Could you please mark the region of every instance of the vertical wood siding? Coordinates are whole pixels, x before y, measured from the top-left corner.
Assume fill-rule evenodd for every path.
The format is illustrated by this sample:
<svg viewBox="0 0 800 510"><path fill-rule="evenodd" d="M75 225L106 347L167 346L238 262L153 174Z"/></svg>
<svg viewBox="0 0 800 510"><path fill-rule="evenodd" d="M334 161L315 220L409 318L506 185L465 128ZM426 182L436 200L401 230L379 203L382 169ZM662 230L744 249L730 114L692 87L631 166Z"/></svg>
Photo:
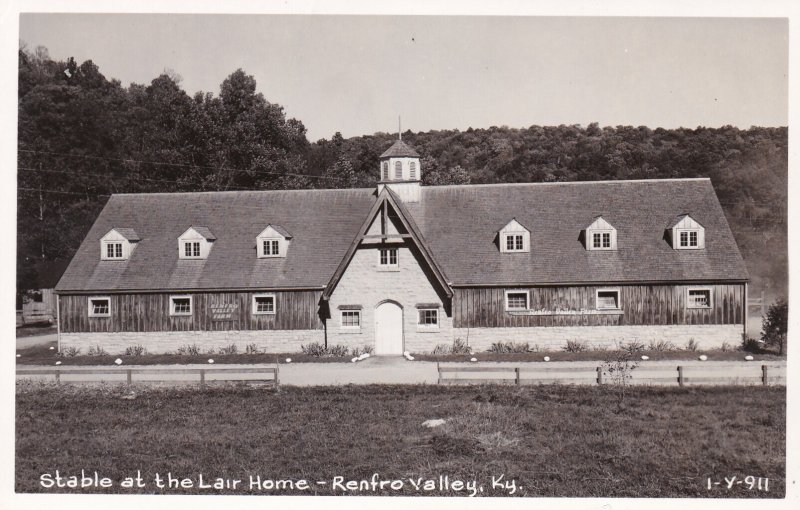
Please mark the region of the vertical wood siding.
<svg viewBox="0 0 800 510"><path fill-rule="evenodd" d="M64 333L83 332L136 332L181 331L270 330L322 329L323 325L318 315L321 291L269 291L276 296L276 314L252 315L252 292L148 294L111 294L111 317L88 317L88 295L62 295L60 299L61 327ZM170 295L188 295L192 296L192 316L170 316ZM237 305L229 320L212 320L212 307L231 303Z"/></svg>
<svg viewBox="0 0 800 510"><path fill-rule="evenodd" d="M744 284L706 285L694 285L631 285L609 286L473 288L455 288L453 299L453 324L455 328L472 327L592 326L635 325L702 325L743 324ZM505 311L505 290L529 290L529 307L535 310L546 309L595 310L596 289L620 289L620 304L623 315L515 315ZM713 306L708 309L687 308L687 289L697 287L711 288Z"/></svg>

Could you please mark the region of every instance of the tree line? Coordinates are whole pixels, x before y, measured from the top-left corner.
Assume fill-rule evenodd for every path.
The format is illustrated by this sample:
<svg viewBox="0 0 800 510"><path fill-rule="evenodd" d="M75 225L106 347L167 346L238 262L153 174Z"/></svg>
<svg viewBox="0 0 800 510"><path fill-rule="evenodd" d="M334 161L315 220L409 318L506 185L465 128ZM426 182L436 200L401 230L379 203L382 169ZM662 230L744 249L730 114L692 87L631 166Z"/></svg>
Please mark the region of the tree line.
<svg viewBox="0 0 800 510"><path fill-rule="evenodd" d="M287 117L282 107L257 92L255 79L239 68L223 81L217 94L201 91L189 96L181 87L180 75L168 70L148 83L124 86L117 80L106 78L92 61L53 61L45 48L19 49L17 256L17 286L20 291L35 287L35 264L40 261L71 258L109 196L114 193L372 187L379 177L378 157L398 135L389 132L346 138L338 134L309 143L302 121ZM425 185L451 184L699 177L711 178L751 274L753 289L765 289L770 298L785 296L788 272L787 229L788 136L786 127L668 129L624 126L602 127L595 123L584 127L576 125L484 128L403 133L403 138L420 153Z"/></svg>

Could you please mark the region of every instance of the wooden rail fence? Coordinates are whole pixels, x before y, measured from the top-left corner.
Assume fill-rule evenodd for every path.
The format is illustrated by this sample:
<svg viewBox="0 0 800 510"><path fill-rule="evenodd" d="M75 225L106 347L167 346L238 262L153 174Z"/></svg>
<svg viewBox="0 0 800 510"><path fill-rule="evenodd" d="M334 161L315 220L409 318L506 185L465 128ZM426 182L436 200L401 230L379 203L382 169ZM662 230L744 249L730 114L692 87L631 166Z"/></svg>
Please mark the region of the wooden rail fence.
<svg viewBox="0 0 800 510"><path fill-rule="evenodd" d="M519 385L526 383L590 383L600 385L620 381L600 366L566 367L510 366L479 366L445 365L437 364L438 384L459 383L501 383ZM741 383L754 383L765 385L785 382L785 366L761 364L734 364L716 363L702 366L693 365L689 366L681 365L639 366L630 372L629 382L676 383L681 386L691 383L728 384L732 382ZM746 374L729 375L723 374L713 374L714 371L732 369L745 370ZM701 370L705 373L712 372L713 375L697 376L687 376L687 372ZM466 374L495 375L494 377L465 377ZM655 376L638 374L649 374L654 372L660 375ZM775 374L775 371L783 372L783 375ZM662 376L658 373L671 374Z"/></svg>
<svg viewBox="0 0 800 510"><path fill-rule="evenodd" d="M18 369L15 373L19 376L55 376L55 383L92 382L123 382L122 375L126 384L158 382L171 382L175 383L192 382L197 382L201 387L210 382L232 382L265 383L273 385L277 388L279 384L279 366L270 367L241 368L237 367L225 368L121 368L103 369L66 367L62 368L34 369ZM134 375L156 376L165 375L183 375L194 376L187 378L161 378L155 377L135 378ZM235 375L246 375L246 377L230 377ZM61 378L68 375L67 381ZM213 374L212 378L206 377Z"/></svg>

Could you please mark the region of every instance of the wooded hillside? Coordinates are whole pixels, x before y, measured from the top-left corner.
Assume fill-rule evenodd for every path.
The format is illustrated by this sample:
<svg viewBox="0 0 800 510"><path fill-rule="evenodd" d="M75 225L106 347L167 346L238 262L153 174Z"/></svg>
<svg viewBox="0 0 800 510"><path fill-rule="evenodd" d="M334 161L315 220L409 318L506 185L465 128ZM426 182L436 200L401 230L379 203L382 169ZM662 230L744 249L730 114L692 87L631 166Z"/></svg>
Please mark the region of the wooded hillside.
<svg viewBox="0 0 800 510"><path fill-rule="evenodd" d="M32 51L22 48L19 53L19 92L17 284L20 291L33 287L35 262L71 258L110 193L374 186L378 177L378 157L397 135L384 133L345 139L339 134L310 144L301 120L286 118L283 108L256 92L256 81L240 69L232 73L221 85L219 93L198 92L191 96L180 87L180 77L168 71L145 85L122 86L118 80L108 80L92 62L53 61L43 47ZM697 177L711 178L752 277L752 292L766 291L769 299L787 295L787 192L788 144L786 127L668 129L626 126L608 127L590 126L535 126L519 129L504 127L403 133L403 138L421 154L424 180L427 185L449 184Z"/></svg>

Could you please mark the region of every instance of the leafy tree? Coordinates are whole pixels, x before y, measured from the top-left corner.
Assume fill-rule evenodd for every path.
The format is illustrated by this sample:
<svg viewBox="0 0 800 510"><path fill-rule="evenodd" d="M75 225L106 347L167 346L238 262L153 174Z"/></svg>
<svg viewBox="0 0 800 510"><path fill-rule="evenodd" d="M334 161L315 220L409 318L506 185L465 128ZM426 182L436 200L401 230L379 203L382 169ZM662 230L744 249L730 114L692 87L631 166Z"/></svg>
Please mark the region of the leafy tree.
<svg viewBox="0 0 800 510"><path fill-rule="evenodd" d="M767 314L762 320L762 340L768 345L777 345L779 349L779 354L783 356L786 345L788 325L788 304L784 299L780 299L769 307Z"/></svg>

